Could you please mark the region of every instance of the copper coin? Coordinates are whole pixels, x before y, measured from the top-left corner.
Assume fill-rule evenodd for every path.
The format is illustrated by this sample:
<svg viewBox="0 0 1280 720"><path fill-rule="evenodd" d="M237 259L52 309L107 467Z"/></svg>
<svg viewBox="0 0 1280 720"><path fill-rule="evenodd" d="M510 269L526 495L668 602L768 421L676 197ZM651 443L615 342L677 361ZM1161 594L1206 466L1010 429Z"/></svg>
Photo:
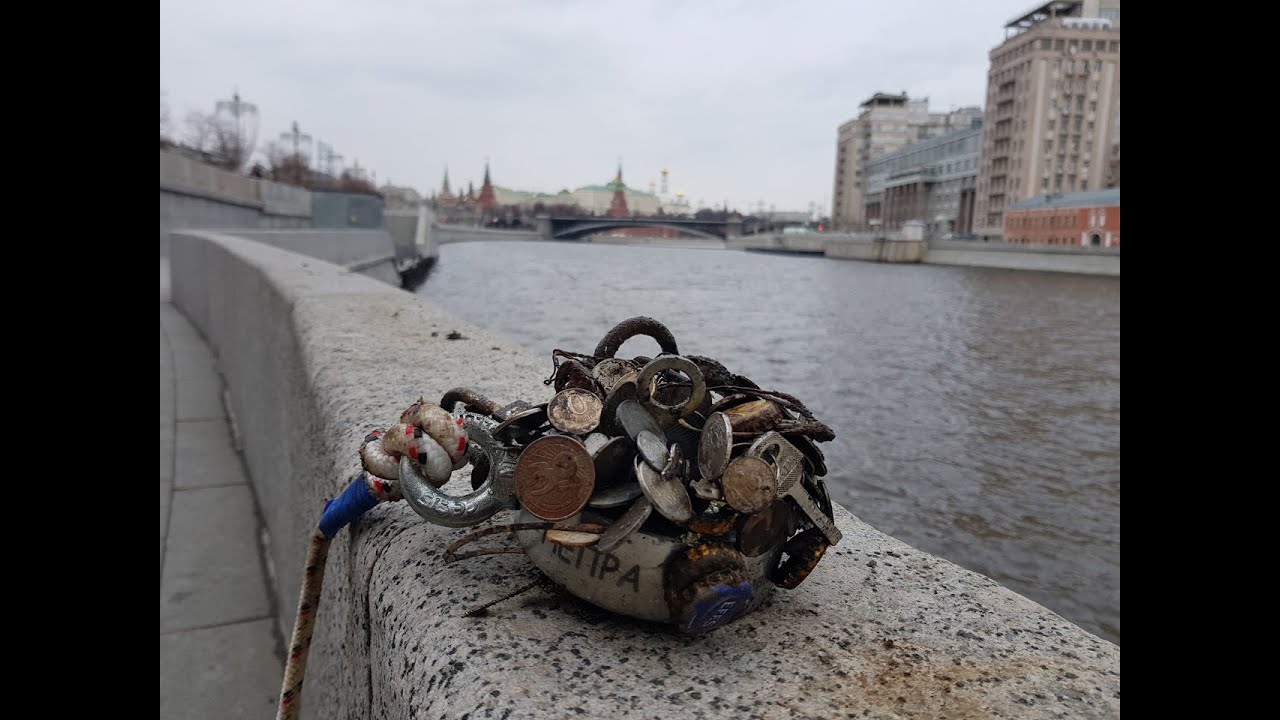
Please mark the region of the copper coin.
<svg viewBox="0 0 1280 720"><path fill-rule="evenodd" d="M698 464L702 477L707 480L713 480L722 476L730 461L732 448L732 428L730 418L722 412L711 413L702 429L698 449Z"/></svg>
<svg viewBox="0 0 1280 720"><path fill-rule="evenodd" d="M594 468L592 460L582 443L572 436L548 435L535 440L521 452L515 467L515 492L522 506L532 514L544 520L558 521L578 513L588 502L594 489Z"/></svg>
<svg viewBox="0 0 1280 720"><path fill-rule="evenodd" d="M628 537L643 525L651 514L653 507L648 498L641 495L628 510L605 531L596 546L597 550L604 552L609 552L619 545Z"/></svg>
<svg viewBox="0 0 1280 720"><path fill-rule="evenodd" d="M733 508L744 513L754 513L767 507L778 495L777 477L773 468L767 462L757 457L743 456L733 460L728 466L721 480L725 501Z"/></svg>
<svg viewBox="0 0 1280 720"><path fill-rule="evenodd" d="M598 426L604 402L591 391L578 388L568 388L556 394L548 405L547 414L552 425L563 432L580 435L589 433Z"/></svg>
<svg viewBox="0 0 1280 720"><path fill-rule="evenodd" d="M738 548L745 556L754 557L761 555L785 540L790 533L793 520L789 506L783 500L775 500L767 508L743 517L739 527Z"/></svg>
<svg viewBox="0 0 1280 720"><path fill-rule="evenodd" d="M637 458L635 464L635 470L641 489L657 511L668 519L677 524L683 524L692 518L692 502L685 487L679 482L664 478L662 474L654 469L644 460Z"/></svg>
<svg viewBox="0 0 1280 720"><path fill-rule="evenodd" d="M643 491L637 482L631 481L612 487L602 489L594 493L588 504L594 508L610 508L621 507L643 495Z"/></svg>

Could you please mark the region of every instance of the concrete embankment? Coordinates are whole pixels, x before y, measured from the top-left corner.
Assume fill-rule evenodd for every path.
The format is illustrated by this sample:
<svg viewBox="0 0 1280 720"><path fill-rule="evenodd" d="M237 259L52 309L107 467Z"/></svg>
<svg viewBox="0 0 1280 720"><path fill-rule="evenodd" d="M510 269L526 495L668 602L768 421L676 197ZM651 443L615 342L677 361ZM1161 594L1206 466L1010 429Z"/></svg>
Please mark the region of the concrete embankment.
<svg viewBox="0 0 1280 720"><path fill-rule="evenodd" d="M689 639L662 628L590 611L580 603L536 590L496 606L482 617L463 618L464 611L524 585L535 573L522 555L500 555L444 566L441 551L467 531L428 525L403 503L379 506L333 541L304 694L304 713L310 717L670 717L927 717L1118 718L1120 649L982 576L913 549L837 508L837 523L845 536L797 591L780 591L759 610L701 638ZM420 396L435 400L454 386L471 386L500 402L548 400L546 359L452 317L413 295L330 264L237 236L183 231L172 238L172 300L210 342L227 385L244 457L270 536L270 559L278 585L277 620L286 638L293 619L306 546L322 507L359 469L356 451L367 430L393 423L406 405ZM469 471L458 471L444 490L455 494L469 492ZM697 338L681 339L696 353Z"/></svg>
<svg viewBox="0 0 1280 720"><path fill-rule="evenodd" d="M730 238L727 248L767 252L821 254L831 258L897 263L919 263L1120 276L1120 248L1104 248L1033 246L965 241L927 241L910 237L910 233L891 233L879 235L868 233L815 233L799 235L770 234L752 235Z"/></svg>
<svg viewBox="0 0 1280 720"><path fill-rule="evenodd" d="M931 241L922 262L931 264L952 265L1114 276L1120 276L1120 248L1065 247L1043 246L1036 247L1003 243L986 243L970 241Z"/></svg>

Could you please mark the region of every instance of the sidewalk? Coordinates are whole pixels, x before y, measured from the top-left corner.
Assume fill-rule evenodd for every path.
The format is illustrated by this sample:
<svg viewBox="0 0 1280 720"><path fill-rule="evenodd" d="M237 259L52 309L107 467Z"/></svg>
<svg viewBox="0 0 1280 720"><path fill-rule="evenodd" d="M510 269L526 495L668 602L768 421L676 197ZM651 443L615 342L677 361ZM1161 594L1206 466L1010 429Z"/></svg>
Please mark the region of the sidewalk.
<svg viewBox="0 0 1280 720"><path fill-rule="evenodd" d="M283 670L283 652L273 631L266 573L258 538L260 523L241 460L233 445L222 398L222 385L211 350L190 323L169 302L168 260L161 258L160 292L160 719L273 718Z"/></svg>

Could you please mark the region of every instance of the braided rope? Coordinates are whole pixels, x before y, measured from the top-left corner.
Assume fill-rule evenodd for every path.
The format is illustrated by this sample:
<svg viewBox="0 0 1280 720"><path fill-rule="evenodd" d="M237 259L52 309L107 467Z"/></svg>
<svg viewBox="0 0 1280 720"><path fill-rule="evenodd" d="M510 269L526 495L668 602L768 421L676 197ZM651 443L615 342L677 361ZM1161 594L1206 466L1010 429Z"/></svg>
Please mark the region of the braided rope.
<svg viewBox="0 0 1280 720"><path fill-rule="evenodd" d="M290 651L285 670L277 716L277 720L296 720L300 711L302 686L320 599L328 551L332 537L327 537L318 529L312 537L306 560L305 574L300 594L299 605L291 640Z"/></svg>
<svg viewBox="0 0 1280 720"><path fill-rule="evenodd" d="M300 713L303 682L319 606L329 546L337 532L379 503L402 500L396 467L402 454L433 464L442 478L431 478L441 484L448 478L450 464L461 466L466 440L461 418L454 420L442 409L420 399L401 415L402 423L371 432L365 437L359 452L363 471L353 479L339 497L327 501L321 518L310 542L305 563L305 571L277 711L277 720L296 720Z"/></svg>

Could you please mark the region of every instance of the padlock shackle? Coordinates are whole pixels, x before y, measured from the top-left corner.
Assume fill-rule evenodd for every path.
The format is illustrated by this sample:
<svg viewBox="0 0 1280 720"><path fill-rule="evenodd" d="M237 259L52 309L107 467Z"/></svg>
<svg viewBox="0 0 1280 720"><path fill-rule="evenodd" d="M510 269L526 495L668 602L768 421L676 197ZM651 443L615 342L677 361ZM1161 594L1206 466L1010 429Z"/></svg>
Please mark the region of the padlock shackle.
<svg viewBox="0 0 1280 720"><path fill-rule="evenodd" d="M662 352L670 354L679 354L676 341L671 333L661 322L649 317L637 316L621 322L608 331L596 347L593 356L598 359L614 357L619 348L628 340L638 335L645 335L657 341Z"/></svg>

